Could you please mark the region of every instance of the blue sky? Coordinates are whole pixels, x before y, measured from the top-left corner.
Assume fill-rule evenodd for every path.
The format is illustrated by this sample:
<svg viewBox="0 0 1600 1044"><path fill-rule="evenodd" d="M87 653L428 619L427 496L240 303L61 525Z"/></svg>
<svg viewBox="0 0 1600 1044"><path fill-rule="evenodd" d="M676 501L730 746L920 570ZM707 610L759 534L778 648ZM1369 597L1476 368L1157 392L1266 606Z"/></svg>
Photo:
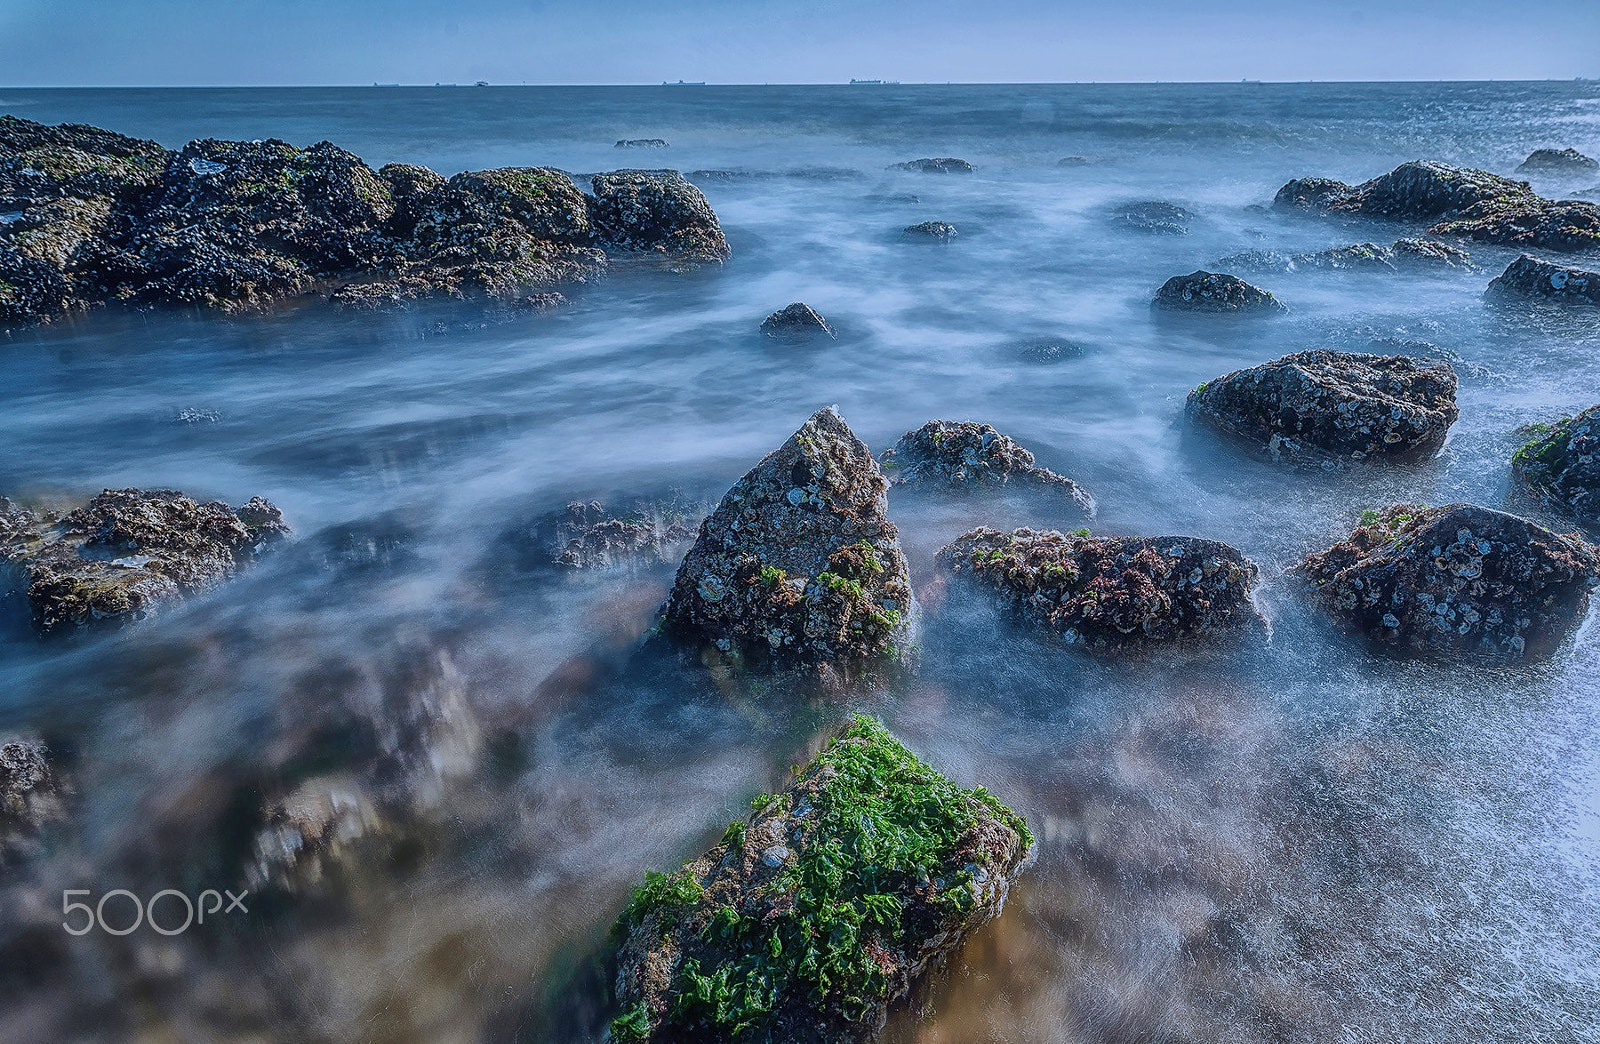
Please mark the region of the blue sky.
<svg viewBox="0 0 1600 1044"><path fill-rule="evenodd" d="M0 85L363 84L377 82L649 83L678 78L716 82L838 82L854 76L923 81L995 81L1319 79L1492 79L1600 77L1600 0L1537 7L1498 0L1210 0L1101 1L1045 0L812 0L802 3L757 0L458 0L0 0Z"/></svg>

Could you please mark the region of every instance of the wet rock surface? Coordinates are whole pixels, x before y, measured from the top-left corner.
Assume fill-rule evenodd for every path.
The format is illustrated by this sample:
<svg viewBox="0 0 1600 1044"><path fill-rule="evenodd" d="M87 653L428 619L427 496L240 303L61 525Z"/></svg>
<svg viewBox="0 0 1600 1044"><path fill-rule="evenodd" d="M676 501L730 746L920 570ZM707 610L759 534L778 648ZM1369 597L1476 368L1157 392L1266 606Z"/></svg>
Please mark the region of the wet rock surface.
<svg viewBox="0 0 1600 1044"><path fill-rule="evenodd" d="M940 221L925 221L906 227L902 233L902 238L915 241L944 243L958 236L958 231L954 225Z"/></svg>
<svg viewBox="0 0 1600 1044"><path fill-rule="evenodd" d="M1587 609L1589 592L1600 582L1600 560L1593 545L1551 531L1515 515L1467 504L1437 507L1403 504L1368 513L1347 540L1307 557L1298 569L1314 585L1319 603L1379 647L1391 652L1500 662L1549 656L1579 626Z"/></svg>
<svg viewBox="0 0 1600 1044"><path fill-rule="evenodd" d="M1547 148L1534 150L1517 168L1517 173L1544 175L1577 176L1591 175L1600 170L1600 162L1581 153L1571 147L1562 149L1551 149Z"/></svg>
<svg viewBox="0 0 1600 1044"><path fill-rule="evenodd" d="M1194 213L1178 205L1161 201L1144 201L1127 204L1117 208L1112 215L1115 223L1139 232L1163 235L1183 235L1189 233L1190 225L1198 218Z"/></svg>
<svg viewBox="0 0 1600 1044"><path fill-rule="evenodd" d="M1036 464L1034 455L1011 438L985 423L933 420L903 435L892 448L880 454L880 463L892 484L940 487L977 487L1014 484L1056 490L1071 497L1088 514L1094 514L1094 499L1074 481Z"/></svg>
<svg viewBox="0 0 1600 1044"><path fill-rule="evenodd" d="M730 825L721 843L671 875L651 875L613 928L616 1014L610 1038L622 1042L750 1039L824 1042L872 1040L882 1028L890 1006L904 999L920 976L958 948L974 930L1000 914L1011 884L1032 861L1033 838L1023 820L982 789L965 791L917 759L874 720L858 716L780 794L756 798L754 816Z"/></svg>
<svg viewBox="0 0 1600 1044"><path fill-rule="evenodd" d="M924 158L893 164L889 169L893 170L926 173L972 173L976 168L969 162L955 157L939 157L935 158Z"/></svg>
<svg viewBox="0 0 1600 1044"><path fill-rule="evenodd" d="M1188 396L1187 408L1195 417L1218 429L1264 450L1273 458L1308 462L1415 459L1437 453L1457 417L1455 372L1448 362L1341 352L1323 349L1297 353L1203 383Z"/></svg>
<svg viewBox="0 0 1600 1044"><path fill-rule="evenodd" d="M41 831L64 816L63 786L46 745L32 737L0 735L0 867L24 857L32 847Z"/></svg>
<svg viewBox="0 0 1600 1044"><path fill-rule="evenodd" d="M1254 286L1236 276L1198 270L1188 275L1172 277L1161 286L1152 302L1153 307L1165 311L1200 313L1241 313L1274 314L1287 311L1271 292Z"/></svg>
<svg viewBox="0 0 1600 1044"><path fill-rule="evenodd" d="M696 536L697 521L704 515L703 509L674 501L635 501L631 510L620 512L610 510L600 500L570 502L562 511L543 516L525 533L527 550L522 564L533 569L550 566L569 571L608 569L632 564L668 561Z"/></svg>
<svg viewBox="0 0 1600 1044"><path fill-rule="evenodd" d="M795 302L766 317L760 327L762 334L770 339L788 341L804 341L816 338L834 339L835 335L833 328L820 314L802 302Z"/></svg>
<svg viewBox="0 0 1600 1044"><path fill-rule="evenodd" d="M655 138L643 138L641 139L626 139L618 140L615 144L615 148L646 149L660 149L669 147L669 143L665 139Z"/></svg>
<svg viewBox="0 0 1600 1044"><path fill-rule="evenodd" d="M589 279L606 268L606 251L655 253L680 270L721 261L730 253L714 214L700 193L673 171L624 171L595 177L595 193L587 196L564 171L534 167L468 172L448 179L415 164L389 164L376 173L354 155L325 141L304 149L279 141L193 141L178 151L82 125L49 126L0 116L0 210L18 215L0 226L0 325L21 326L114 301L136 305L181 304L231 311L254 309L336 284L335 300L371 306L433 295L515 298L534 290Z"/></svg>
<svg viewBox="0 0 1600 1044"><path fill-rule="evenodd" d="M1519 299L1549 302L1554 304L1600 307L1600 272L1550 263L1524 253L1509 265L1504 273L1490 282L1486 294L1502 299Z"/></svg>
<svg viewBox="0 0 1600 1044"><path fill-rule="evenodd" d="M289 532L277 507L258 497L235 510L220 502L198 503L176 491L125 489L104 491L82 508L64 515L37 514L0 499L0 555L22 574L36 629L42 633L91 625L125 624L147 617L166 602L208 588L238 572Z"/></svg>
<svg viewBox="0 0 1600 1044"><path fill-rule="evenodd" d="M1600 246L1600 206L1580 201L1551 201L1536 194L1527 183L1476 170L1421 160L1404 164L1389 173L1355 186L1323 178L1303 178L1290 181L1276 194L1274 207L1366 215L1404 221L1431 222L1431 234L1463 237L1507 245L1526 245L1558 250L1583 250Z"/></svg>
<svg viewBox="0 0 1600 1044"><path fill-rule="evenodd" d="M1592 532L1600 531L1600 406L1595 406L1552 425L1535 425L1529 433L1531 437L1513 456L1513 470L1518 479L1539 496L1547 506L1565 516L1574 518Z"/></svg>
<svg viewBox="0 0 1600 1044"><path fill-rule="evenodd" d="M895 526L887 519L886 481L868 449L832 407L819 410L785 443L743 477L702 524L695 544L681 564L663 612L663 633L680 644L699 648L734 665L759 669L804 668L832 681L868 672L900 653L912 606L907 569Z"/></svg>
<svg viewBox="0 0 1600 1044"><path fill-rule="evenodd" d="M1088 648L1111 649L1224 636L1259 620L1250 597L1258 569L1236 549L1222 543L1188 537L1097 537L1023 528L1006 533L980 526L940 550L935 559L945 569L991 591L1029 623L1051 637Z"/></svg>
<svg viewBox="0 0 1600 1044"><path fill-rule="evenodd" d="M1221 268L1284 273L1305 270L1387 270L1437 268L1471 268L1470 256L1467 251L1438 240L1410 237L1396 240L1391 246L1365 243L1314 252L1290 254L1271 250L1251 250L1221 259L1216 264Z"/></svg>

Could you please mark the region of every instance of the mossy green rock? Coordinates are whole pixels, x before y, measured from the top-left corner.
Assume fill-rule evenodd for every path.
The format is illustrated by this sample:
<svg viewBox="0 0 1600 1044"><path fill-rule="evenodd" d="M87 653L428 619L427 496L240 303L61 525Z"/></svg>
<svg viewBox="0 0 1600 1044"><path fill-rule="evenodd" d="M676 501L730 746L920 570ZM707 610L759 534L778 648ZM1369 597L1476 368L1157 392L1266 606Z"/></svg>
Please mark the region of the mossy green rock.
<svg viewBox="0 0 1600 1044"><path fill-rule="evenodd" d="M1000 913L1011 884L1032 860L1033 839L1023 820L982 789L964 790L920 761L875 720L859 716L780 794L756 799L752 818L731 824L721 843L670 876L651 874L614 927L616 1016L610 1027L615 1041L862 1041L877 1035L889 1010L931 966L957 949L974 930Z"/></svg>
<svg viewBox="0 0 1600 1044"><path fill-rule="evenodd" d="M1513 468L1515 475L1554 510L1577 520L1592 532L1600 532L1600 404L1553 425L1542 425L1530 433L1533 437L1513 455Z"/></svg>

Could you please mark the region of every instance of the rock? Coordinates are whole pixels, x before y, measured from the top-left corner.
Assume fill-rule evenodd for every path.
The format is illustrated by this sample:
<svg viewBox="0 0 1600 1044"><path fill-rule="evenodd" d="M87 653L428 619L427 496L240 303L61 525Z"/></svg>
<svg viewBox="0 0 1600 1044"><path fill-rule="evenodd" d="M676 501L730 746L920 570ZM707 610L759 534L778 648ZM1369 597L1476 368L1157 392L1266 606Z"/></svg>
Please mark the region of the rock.
<svg viewBox="0 0 1600 1044"><path fill-rule="evenodd" d="M1069 156L1060 158L1057 162L1057 167L1080 167L1089 165L1090 161L1088 158L1081 156Z"/></svg>
<svg viewBox="0 0 1600 1044"><path fill-rule="evenodd" d="M1204 383L1188 395L1187 408L1193 415L1220 430L1266 450L1272 458L1310 462L1415 459L1437 453L1457 417L1455 372L1448 362L1323 350L1300 352Z"/></svg>
<svg viewBox="0 0 1600 1044"><path fill-rule="evenodd" d="M1148 643L1210 638L1240 629L1258 620L1250 595L1258 570L1241 552L1225 544L1188 537L1129 537L1093 538L1084 531L1073 535L1022 528L1008 534L982 527L966 533L937 553L936 561L948 570L994 592L1023 618L1053 638L1090 648L1112 649Z"/></svg>
<svg viewBox="0 0 1600 1044"><path fill-rule="evenodd" d="M697 541L680 566L663 614L663 633L681 644L706 648L738 665L759 669L803 668L834 682L868 672L898 653L908 627L912 601L907 569L895 526L886 518L887 483L869 451L832 407L817 411L782 447L770 454L736 484L701 526Z"/></svg>
<svg viewBox="0 0 1600 1044"><path fill-rule="evenodd" d="M1419 268L1443 267L1458 268L1473 268L1469 253L1465 250L1438 240L1415 237L1403 237L1395 241L1390 248L1390 261L1397 267L1407 266Z"/></svg>
<svg viewBox="0 0 1600 1044"><path fill-rule="evenodd" d="M609 513L600 501L572 502L554 525L557 549L551 557L555 565L568 570L608 568L643 558L664 562L670 548L694 539L696 532L693 518L671 505L640 503L630 515L622 517Z"/></svg>
<svg viewBox="0 0 1600 1044"><path fill-rule="evenodd" d="M925 158L893 164L889 169L894 170L928 173L972 173L976 168L970 162L961 159L949 157Z"/></svg>
<svg viewBox="0 0 1600 1044"><path fill-rule="evenodd" d="M1588 594L1600 581L1600 556L1584 541L1559 535L1518 516L1462 503L1435 508L1401 503L1380 512L1368 512L1347 540L1307 557L1298 568L1315 586L1320 604L1383 649L1397 653L1473 658L1492 662L1548 657L1579 626L1587 609Z"/></svg>
<svg viewBox="0 0 1600 1044"><path fill-rule="evenodd" d="M1600 163L1572 148L1557 149L1536 149L1517 168L1517 173L1568 176L1585 176L1600 171Z"/></svg>
<svg viewBox="0 0 1600 1044"><path fill-rule="evenodd" d="M1576 519L1591 531L1600 531L1600 405L1552 425L1535 425L1527 434L1531 437L1513 456L1513 473L1554 510Z"/></svg>
<svg viewBox="0 0 1600 1044"><path fill-rule="evenodd" d="M1219 268L1288 273L1299 270L1343 270L1442 267L1471 267L1470 258L1466 251L1438 240L1409 237L1396 240L1391 246L1366 243L1309 253L1288 254L1272 250L1250 250L1221 259L1216 263Z"/></svg>
<svg viewBox="0 0 1600 1044"><path fill-rule="evenodd" d="M753 817L730 824L721 843L671 875L649 874L614 927L616 1016L609 1039L625 1042L751 1039L781 1041L863 1042L878 1036L890 1007L904 999L920 976L958 949L974 930L1000 914L1012 883L1033 860L1033 838L1024 821L982 789L963 790L919 760L874 720L859 715L779 795L756 798Z"/></svg>
<svg viewBox="0 0 1600 1044"><path fill-rule="evenodd" d="M236 510L217 502L199 504L174 490L106 490L83 507L64 516L36 516L7 501L0 501L0 555L24 573L35 626L41 632L105 623L124 624L149 616L164 602L205 589L233 575L289 532L277 508L258 497Z"/></svg>
<svg viewBox="0 0 1600 1044"><path fill-rule="evenodd" d="M669 143L665 139L655 138L643 138L641 139L626 139L618 140L615 144L615 148L644 149L661 149L669 147Z"/></svg>
<svg viewBox="0 0 1600 1044"><path fill-rule="evenodd" d="M1290 268L1349 270L1354 269L1393 269L1392 254L1388 248L1370 243L1363 243L1350 246L1330 249L1318 252L1297 254L1291 257Z"/></svg>
<svg viewBox="0 0 1600 1044"><path fill-rule="evenodd" d="M1256 287L1235 276L1198 270L1186 276L1174 276L1161 286L1151 304L1159 310L1207 313L1256 313L1271 314L1285 312L1286 308L1268 291Z"/></svg>
<svg viewBox="0 0 1600 1044"><path fill-rule="evenodd" d="M894 447L880 454L880 463L892 483L953 487L1003 485L1012 482L1057 490L1072 497L1088 515L1094 512L1094 499L1074 481L1036 465L1034 455L1011 438L987 424L933 420L902 436Z"/></svg>
<svg viewBox="0 0 1600 1044"><path fill-rule="evenodd" d="M834 330L821 315L802 302L794 302L782 309L769 315L762 323L760 329L766 337L779 340L801 341L816 337L835 338Z"/></svg>
<svg viewBox="0 0 1600 1044"><path fill-rule="evenodd" d="M63 788L58 774L52 765L49 749L32 737L4 736L0 738L0 868L19 859L32 850L41 830L64 817Z"/></svg>
<svg viewBox="0 0 1600 1044"><path fill-rule="evenodd" d="M1114 211L1113 218L1117 223L1144 233L1175 235L1188 234L1191 223L1198 218L1194 213L1180 206L1162 201L1145 201L1123 205Z"/></svg>
<svg viewBox="0 0 1600 1044"><path fill-rule="evenodd" d="M1458 236L1507 245L1526 245L1568 251L1600 247L1600 205L1578 201L1550 201L1535 194L1527 183L1492 174L1430 161L1413 161L1356 187L1321 177L1291 180L1275 195L1275 207L1360 214L1398 220L1433 222L1429 230L1433 235Z"/></svg>
<svg viewBox="0 0 1600 1044"><path fill-rule="evenodd" d="M716 216L701 192L674 170L624 170L593 176L594 224L599 243L608 248L663 253L674 269L684 270L725 261L731 253Z"/></svg>
<svg viewBox="0 0 1600 1044"><path fill-rule="evenodd" d="M914 225L908 226L903 230L902 238L923 242L945 243L957 236L958 232L955 226L941 221L925 221Z"/></svg>
<svg viewBox="0 0 1600 1044"><path fill-rule="evenodd" d="M1554 264L1523 253L1508 266L1504 273L1491 281L1486 292L1490 297L1543 301L1560 304L1600 306L1600 272Z"/></svg>

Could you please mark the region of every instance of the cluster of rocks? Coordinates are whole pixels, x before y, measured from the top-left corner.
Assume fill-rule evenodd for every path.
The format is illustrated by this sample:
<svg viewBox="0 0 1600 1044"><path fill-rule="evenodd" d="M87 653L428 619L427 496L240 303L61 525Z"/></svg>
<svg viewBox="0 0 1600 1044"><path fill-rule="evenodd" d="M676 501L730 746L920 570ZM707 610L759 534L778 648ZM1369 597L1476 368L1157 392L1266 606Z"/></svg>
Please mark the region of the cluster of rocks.
<svg viewBox="0 0 1600 1044"><path fill-rule="evenodd" d="M1160 310L1194 313L1239 313L1276 314L1286 311L1285 307L1271 292L1252 285L1236 276L1198 270L1188 275L1171 277L1161 286L1152 302L1153 307Z"/></svg>
<svg viewBox="0 0 1600 1044"><path fill-rule="evenodd" d="M1314 177L1291 180L1278 191L1273 205L1282 208L1353 214L1430 223L1431 234L1463 237L1506 245L1533 246L1565 251L1585 250L1600 246L1600 205L1582 201L1553 201L1537 195L1527 183L1482 171L1422 160L1405 163L1389 173L1354 186L1331 179Z"/></svg>
<svg viewBox="0 0 1600 1044"><path fill-rule="evenodd" d="M21 577L37 630L43 633L92 625L120 625L150 616L165 603L212 586L236 573L289 533L276 506L258 497L235 509L219 502L198 503L174 490L119 489L104 491L83 507L63 515L36 513L0 497L0 557Z"/></svg>
<svg viewBox="0 0 1600 1044"><path fill-rule="evenodd" d="M1471 268L1468 251L1435 239L1404 237L1387 246L1365 243L1306 253L1288 254L1271 250L1254 250L1232 255L1217 262L1219 267L1286 273L1301 270L1389 270L1435 268Z"/></svg>
<svg viewBox="0 0 1600 1044"><path fill-rule="evenodd" d="M1552 425L1534 425L1528 440L1513 455L1513 469L1516 476L1550 508L1577 521L1591 531L1600 532L1600 404Z"/></svg>
<svg viewBox="0 0 1600 1044"><path fill-rule="evenodd" d="M435 294L517 299L534 290L585 280L604 270L608 251L649 252L678 270L723 261L730 252L715 215L699 191L673 171L622 171L595 176L587 194L563 171L536 167L487 170L444 177L424 167L392 163L375 172L357 157L325 141L304 150L279 141L193 141L179 151L83 125L47 126L5 115L0 118L0 209L15 216L0 226L0 326L26 325L108 302L197 305L228 310L248 309L331 286L336 301L362 306Z"/></svg>
<svg viewBox="0 0 1600 1044"><path fill-rule="evenodd" d="M1457 417L1457 377L1449 362L1311 349L1205 382L1188 395L1187 408L1194 417L1277 458L1316 464L1332 461L1411 460L1437 453Z"/></svg>
<svg viewBox="0 0 1600 1044"><path fill-rule="evenodd" d="M939 157L935 158L924 158L893 164L887 169L900 171L943 174L948 173L971 173L976 169L973 164L965 160L952 157Z"/></svg>
<svg viewBox="0 0 1600 1044"><path fill-rule="evenodd" d="M1093 515L1095 503L1089 493L1073 480L1037 465L1034 455L1011 437L984 423L935 420L903 435L892 448L884 451L878 460L893 484L953 488L989 487L1011 483L1041 487L1067 494L1089 515Z"/></svg>

